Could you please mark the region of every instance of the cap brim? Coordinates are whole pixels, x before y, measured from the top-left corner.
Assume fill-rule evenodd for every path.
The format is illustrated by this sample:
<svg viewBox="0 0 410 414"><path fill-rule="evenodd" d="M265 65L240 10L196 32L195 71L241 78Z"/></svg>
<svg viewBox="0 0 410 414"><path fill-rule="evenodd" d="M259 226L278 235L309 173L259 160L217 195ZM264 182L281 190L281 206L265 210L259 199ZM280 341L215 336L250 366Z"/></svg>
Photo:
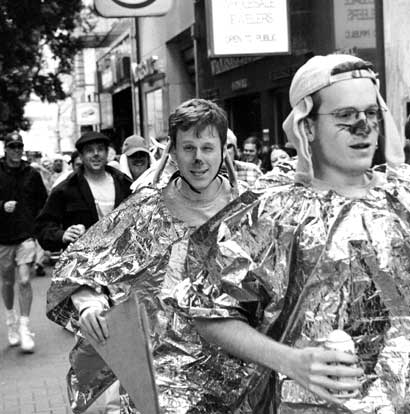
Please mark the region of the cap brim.
<svg viewBox="0 0 410 414"><path fill-rule="evenodd" d="M124 152L126 153L123 153L127 156L130 156L138 152L141 152L145 153L149 155L150 154L149 150L142 148L131 148L128 150Z"/></svg>
<svg viewBox="0 0 410 414"><path fill-rule="evenodd" d="M76 142L75 146L78 151L81 151L84 146L91 143L105 143L108 147L110 143L110 139L109 138L97 137L98 138L87 139L82 142Z"/></svg>

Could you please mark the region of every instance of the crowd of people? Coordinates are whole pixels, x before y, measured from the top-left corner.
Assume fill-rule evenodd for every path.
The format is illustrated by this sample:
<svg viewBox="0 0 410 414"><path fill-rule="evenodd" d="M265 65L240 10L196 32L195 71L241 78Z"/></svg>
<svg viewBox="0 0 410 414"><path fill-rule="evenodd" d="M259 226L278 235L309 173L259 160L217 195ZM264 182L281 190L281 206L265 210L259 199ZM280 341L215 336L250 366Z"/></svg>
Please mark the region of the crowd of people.
<svg viewBox="0 0 410 414"><path fill-rule="evenodd" d="M106 413L138 413L138 402L129 397L107 360L102 360L92 343L104 346L111 340L122 342L122 337L111 338L107 312L136 294L146 310L149 320L154 381L161 413L320 414L341 412L367 414L405 413L410 410L409 318L410 264L408 257L410 233L410 170L405 161L406 138L399 133L379 90L377 76L368 62L354 56L338 54L310 58L295 74L290 89L291 112L283 125L289 146L264 149L262 140L256 136L244 137L241 153L236 135L229 127L225 111L212 101L196 98L180 104L168 118L168 133L154 139L154 149L138 134L125 138L118 161L110 156L110 138L99 132L85 132L78 140L70 161L73 171L67 172L57 157L53 160L54 183L45 182L40 166L23 161L23 139L15 132L5 138L5 158L0 161L0 265L9 344L33 353L35 346L28 322L32 297L30 278L36 259L36 242L45 250L61 252L47 295L47 317L64 327L71 326L76 336L67 378L71 406L76 413L91 412L96 404L106 407ZM19 288L20 317L15 310L13 289L16 278ZM346 353L342 346L346 336L353 344ZM339 338L340 343L329 345L331 338Z"/></svg>

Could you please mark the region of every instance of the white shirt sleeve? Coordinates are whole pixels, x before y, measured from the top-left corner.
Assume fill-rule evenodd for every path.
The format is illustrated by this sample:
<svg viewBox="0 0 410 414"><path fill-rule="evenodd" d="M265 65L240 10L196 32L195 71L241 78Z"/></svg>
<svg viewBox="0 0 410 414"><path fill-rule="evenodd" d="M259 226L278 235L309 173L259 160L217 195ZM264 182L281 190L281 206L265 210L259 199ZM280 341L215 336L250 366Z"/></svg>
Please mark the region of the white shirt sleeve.
<svg viewBox="0 0 410 414"><path fill-rule="evenodd" d="M86 308L93 306L98 307L105 308L109 309L108 297L104 294L95 292L94 290L85 286L78 289L75 293L71 295L71 299L75 307L79 313Z"/></svg>

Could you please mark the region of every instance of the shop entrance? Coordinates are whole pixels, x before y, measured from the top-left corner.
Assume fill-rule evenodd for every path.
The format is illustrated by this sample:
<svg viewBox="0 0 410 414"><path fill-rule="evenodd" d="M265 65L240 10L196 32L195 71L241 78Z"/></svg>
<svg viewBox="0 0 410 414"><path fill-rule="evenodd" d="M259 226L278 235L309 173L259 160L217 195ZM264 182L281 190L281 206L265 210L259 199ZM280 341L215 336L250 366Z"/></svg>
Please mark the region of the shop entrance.
<svg viewBox="0 0 410 414"><path fill-rule="evenodd" d="M229 123L238 140L238 145L241 149L244 140L251 135L255 135L261 137L262 132L261 121L261 109L260 94L253 94L233 98L226 101L226 109L228 113L230 122Z"/></svg>
<svg viewBox="0 0 410 414"><path fill-rule="evenodd" d="M273 122L271 126L274 132L273 137L272 144L278 145L283 148L287 142L286 134L283 130L282 124L290 113L291 109L289 101L289 87L287 86L270 91L271 102L271 106L268 111L269 117Z"/></svg>
<svg viewBox="0 0 410 414"><path fill-rule="evenodd" d="M112 104L113 102L113 114L114 134L113 139L117 152L121 147L122 142L129 136L133 134L133 116L131 88L129 87L113 95Z"/></svg>

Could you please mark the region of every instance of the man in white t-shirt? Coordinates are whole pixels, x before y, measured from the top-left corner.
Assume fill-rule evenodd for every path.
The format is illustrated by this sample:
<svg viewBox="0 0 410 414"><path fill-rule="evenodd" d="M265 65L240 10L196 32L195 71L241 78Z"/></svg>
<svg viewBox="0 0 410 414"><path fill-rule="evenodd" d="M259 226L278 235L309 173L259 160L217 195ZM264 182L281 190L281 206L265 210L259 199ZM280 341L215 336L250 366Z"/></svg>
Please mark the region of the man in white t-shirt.
<svg viewBox="0 0 410 414"><path fill-rule="evenodd" d="M44 207L36 221L36 233L41 246L45 249L53 251L64 249L71 243L75 241L92 225L109 213L125 199L130 193L129 187L132 182L127 176L116 169L106 165L107 161L109 138L102 133L91 131L82 135L76 143L76 147L82 161L82 166L76 171L52 190Z"/></svg>

